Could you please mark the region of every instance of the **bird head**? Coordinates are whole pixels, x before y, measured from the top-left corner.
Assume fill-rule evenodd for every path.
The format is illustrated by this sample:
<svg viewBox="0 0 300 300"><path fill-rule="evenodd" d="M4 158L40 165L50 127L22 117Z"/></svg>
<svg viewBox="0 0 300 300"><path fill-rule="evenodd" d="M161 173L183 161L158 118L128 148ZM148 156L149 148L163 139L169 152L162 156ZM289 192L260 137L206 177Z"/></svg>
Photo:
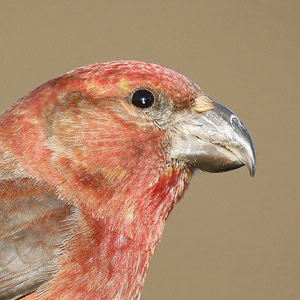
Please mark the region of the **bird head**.
<svg viewBox="0 0 300 300"><path fill-rule="evenodd" d="M255 152L251 138L245 126L233 112L206 96L198 86L186 77L172 70L155 64L133 61L116 61L82 67L52 80L30 93L2 116L2 123L8 128L5 132L15 154L23 160L23 165L39 178L56 187L69 191L65 198L80 198L95 213L100 210L106 217L109 213L108 208L115 207L114 214L117 210L132 211L133 203L129 200L133 189L140 198L146 197L150 187L161 180L160 185L166 186L161 193L160 199L164 198L177 183L183 169L188 178L194 171L219 172L231 170L246 165L252 177L255 172ZM99 202L99 193L107 200ZM180 193L174 192L173 197Z"/></svg>
<svg viewBox="0 0 300 300"><path fill-rule="evenodd" d="M103 166L107 158L113 159L118 158L118 166L128 165L128 162L145 158L143 153L161 156L165 162L175 161L195 170L213 172L221 172L237 168L246 165L252 177L255 172L255 152L253 144L247 129L236 115L230 110L207 97L198 86L186 77L167 68L152 64L133 61L117 61L80 68L52 82L65 89L59 96L62 100L47 117L50 121L50 126L55 132L53 136L59 140L57 144L63 144L63 151L76 148L83 155L89 156L91 166ZM108 157L99 156L104 146L107 151Z"/></svg>

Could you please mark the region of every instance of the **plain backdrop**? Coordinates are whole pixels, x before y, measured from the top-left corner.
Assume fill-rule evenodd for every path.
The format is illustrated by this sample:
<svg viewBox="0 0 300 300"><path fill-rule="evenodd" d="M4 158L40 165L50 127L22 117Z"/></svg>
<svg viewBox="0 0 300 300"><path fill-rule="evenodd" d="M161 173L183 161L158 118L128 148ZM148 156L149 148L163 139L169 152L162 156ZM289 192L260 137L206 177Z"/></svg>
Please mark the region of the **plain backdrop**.
<svg viewBox="0 0 300 300"><path fill-rule="evenodd" d="M255 0L165 1L101 0L97 1L45 0L8 1L0 0L0 64L1 110L47 80L80 66L98 62L122 59L133 59L153 62L170 67L184 74L199 84L210 97L235 111L250 131L258 154L256 176L251 179L246 168L222 174L196 174L182 201L177 205L167 221L163 238L152 261L141 300L157 299L188 300L194 299L217 300L267 300L300 299L300 244L299 229L300 225L299 172L299 116L300 106L299 91L300 1Z"/></svg>

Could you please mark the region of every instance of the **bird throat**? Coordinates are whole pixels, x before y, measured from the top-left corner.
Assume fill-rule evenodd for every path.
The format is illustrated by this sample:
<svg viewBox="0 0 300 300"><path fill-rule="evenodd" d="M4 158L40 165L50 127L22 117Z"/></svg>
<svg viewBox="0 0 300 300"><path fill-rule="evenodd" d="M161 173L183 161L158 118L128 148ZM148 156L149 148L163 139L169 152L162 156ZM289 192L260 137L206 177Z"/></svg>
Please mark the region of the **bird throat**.
<svg viewBox="0 0 300 300"><path fill-rule="evenodd" d="M61 271L50 283L41 299L85 299L85 295L89 295L88 299L111 299L134 300L139 299L144 283L147 270L157 244L161 237L166 219L174 205L181 197L186 188L192 174L191 170L172 167L165 168L156 181L148 185L139 191L138 187L133 194L123 191L127 196L127 201L109 199L112 211L114 209L113 217L108 214L95 217L83 210L77 215L75 211L73 219L79 219L71 224L75 225L73 229L74 234L67 244L65 251L68 255L63 256L59 267ZM115 211L117 205L114 201L118 202L119 211ZM69 291L64 298L65 291ZM105 214L106 210L101 212Z"/></svg>
<svg viewBox="0 0 300 300"><path fill-rule="evenodd" d="M95 298L90 297L89 299L107 299L113 295L115 299L124 299L132 300L139 299L142 289L149 264L157 244L161 237L166 219L174 205L181 197L189 181L191 173L185 170L168 167L158 178L157 182L145 189L145 192L139 192L136 188L136 195L132 194L127 194L129 204L135 202L136 205L131 205L125 210L121 214L115 213L113 218L104 218L95 221L87 220L87 222L95 222L91 227L93 228L92 235L89 239L93 241L97 246L98 252L93 255L88 255L89 260L88 264L95 264L95 273L101 269L101 275L97 274L94 278L101 285L98 285L98 294L95 292Z"/></svg>

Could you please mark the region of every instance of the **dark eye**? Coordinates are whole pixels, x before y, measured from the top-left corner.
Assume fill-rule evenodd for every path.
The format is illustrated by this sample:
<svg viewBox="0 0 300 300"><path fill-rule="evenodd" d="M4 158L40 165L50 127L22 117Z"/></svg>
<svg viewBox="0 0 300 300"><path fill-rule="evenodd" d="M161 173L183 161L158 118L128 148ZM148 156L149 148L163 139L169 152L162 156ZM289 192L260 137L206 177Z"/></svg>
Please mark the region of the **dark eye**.
<svg viewBox="0 0 300 300"><path fill-rule="evenodd" d="M133 105L140 108L148 108L152 106L154 102L155 99L153 93L147 90L143 89L142 89L134 92L131 99Z"/></svg>

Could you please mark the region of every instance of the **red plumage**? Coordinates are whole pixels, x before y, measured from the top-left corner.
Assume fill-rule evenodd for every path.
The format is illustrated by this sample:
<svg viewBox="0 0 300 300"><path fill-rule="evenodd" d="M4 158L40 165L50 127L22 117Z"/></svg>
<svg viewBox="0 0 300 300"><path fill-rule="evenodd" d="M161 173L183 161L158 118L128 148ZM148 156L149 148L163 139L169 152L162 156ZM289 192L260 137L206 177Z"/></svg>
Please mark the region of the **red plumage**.
<svg viewBox="0 0 300 300"><path fill-rule="evenodd" d="M152 64L132 61L117 61L80 68L48 82L30 93L8 109L0 118L0 164L1 168L0 205L1 212L0 249L0 299L12 299L30 294L26 299L139 299L149 264L157 243L161 236L165 221L174 204L181 198L195 169L216 172L235 168L246 164L254 174L255 152L249 135L242 123L238 124L239 130L223 133L221 139L214 133L208 138L203 133L193 133L194 128L209 126L207 120L212 114L236 116L204 95L199 87L187 78L167 68ZM146 90L154 100L152 107L136 107L131 100L135 92ZM198 127L194 127L195 117L200 119ZM141 101L150 100L145 95ZM231 121L226 121L232 129ZM186 145L182 147L182 138Z"/></svg>

